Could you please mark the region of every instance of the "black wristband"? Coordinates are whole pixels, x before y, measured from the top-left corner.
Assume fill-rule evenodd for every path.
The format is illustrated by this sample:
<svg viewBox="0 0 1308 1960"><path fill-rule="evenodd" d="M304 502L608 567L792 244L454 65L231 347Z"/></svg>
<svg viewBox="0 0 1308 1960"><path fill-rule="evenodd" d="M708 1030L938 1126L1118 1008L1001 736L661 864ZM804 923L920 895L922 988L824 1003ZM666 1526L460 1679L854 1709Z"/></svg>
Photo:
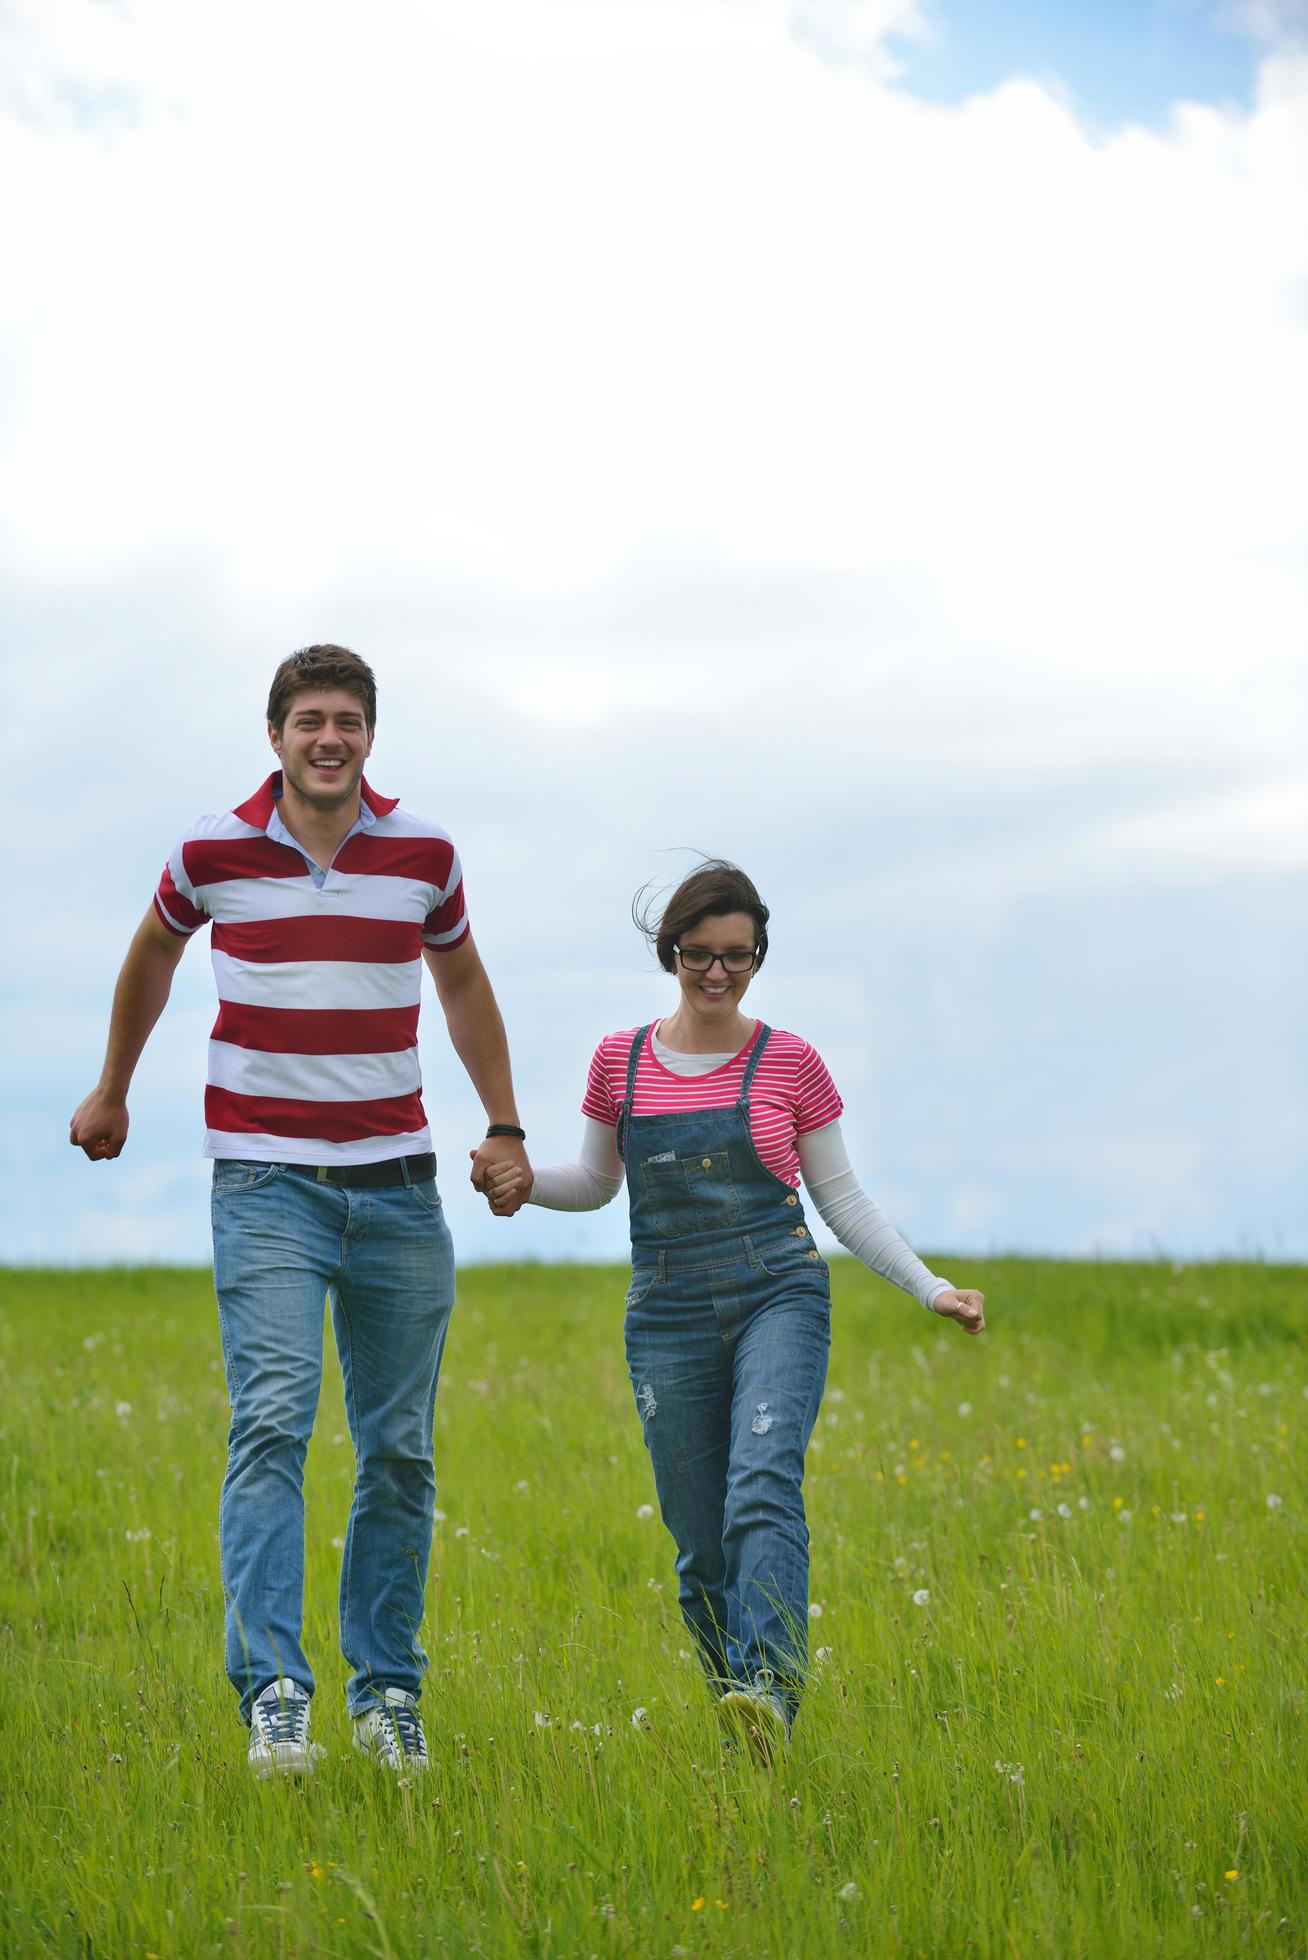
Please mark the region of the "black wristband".
<svg viewBox="0 0 1308 1960"><path fill-rule="evenodd" d="M487 1127L486 1135L487 1139L498 1137L509 1137L525 1142L525 1130L515 1125L499 1123L493 1123Z"/></svg>

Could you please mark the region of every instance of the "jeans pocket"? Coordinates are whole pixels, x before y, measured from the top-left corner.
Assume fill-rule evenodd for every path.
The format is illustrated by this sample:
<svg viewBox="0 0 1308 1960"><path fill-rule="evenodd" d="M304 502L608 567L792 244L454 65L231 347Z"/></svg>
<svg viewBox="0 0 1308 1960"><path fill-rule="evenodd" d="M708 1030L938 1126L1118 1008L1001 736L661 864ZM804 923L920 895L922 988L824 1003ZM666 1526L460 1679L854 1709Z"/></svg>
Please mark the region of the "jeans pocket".
<svg viewBox="0 0 1308 1960"><path fill-rule="evenodd" d="M442 1202L439 1196L435 1178L412 1182L409 1188L423 1209L432 1213L440 1213L443 1209Z"/></svg>
<svg viewBox="0 0 1308 1960"><path fill-rule="evenodd" d="M756 1252L763 1270L775 1278L790 1280L819 1277L825 1280L829 1278L829 1267L809 1241L800 1241L792 1235Z"/></svg>
<svg viewBox="0 0 1308 1960"><path fill-rule="evenodd" d="M283 1163L266 1163L249 1160L217 1159L214 1164L213 1189L215 1195L236 1194L263 1188L280 1176L286 1167Z"/></svg>
<svg viewBox="0 0 1308 1960"><path fill-rule="evenodd" d="M703 1231L726 1230L736 1225L741 1215L741 1202L733 1177L730 1151L722 1150L699 1157L689 1156L680 1160L685 1187L695 1205L698 1228Z"/></svg>
<svg viewBox="0 0 1308 1960"><path fill-rule="evenodd" d="M657 1267L639 1272L633 1271L631 1283L624 1305L629 1309L639 1306L645 1299L657 1281L658 1275Z"/></svg>

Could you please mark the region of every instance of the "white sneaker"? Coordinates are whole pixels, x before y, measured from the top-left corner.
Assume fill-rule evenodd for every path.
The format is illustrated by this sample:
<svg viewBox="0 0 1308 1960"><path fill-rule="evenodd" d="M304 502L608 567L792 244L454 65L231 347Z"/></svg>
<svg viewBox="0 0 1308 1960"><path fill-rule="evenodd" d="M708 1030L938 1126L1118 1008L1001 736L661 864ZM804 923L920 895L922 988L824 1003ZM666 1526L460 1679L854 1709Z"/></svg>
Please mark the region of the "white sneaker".
<svg viewBox="0 0 1308 1960"><path fill-rule="evenodd" d="M429 1766L426 1743L416 1695L390 1686L380 1702L354 1719L353 1734L355 1748L382 1766L397 1773L416 1770L426 1772Z"/></svg>
<svg viewBox="0 0 1308 1960"><path fill-rule="evenodd" d="M759 1689L744 1687L727 1691L718 1699L717 1708L719 1719L728 1736L744 1739L755 1757L770 1770L780 1759L788 1744L788 1725L784 1708L777 1696Z"/></svg>
<svg viewBox="0 0 1308 1960"><path fill-rule="evenodd" d="M310 1698L291 1678L281 1678L264 1689L251 1708L251 1735L247 1756L249 1766L260 1779L276 1774L310 1775L324 1750L309 1741Z"/></svg>

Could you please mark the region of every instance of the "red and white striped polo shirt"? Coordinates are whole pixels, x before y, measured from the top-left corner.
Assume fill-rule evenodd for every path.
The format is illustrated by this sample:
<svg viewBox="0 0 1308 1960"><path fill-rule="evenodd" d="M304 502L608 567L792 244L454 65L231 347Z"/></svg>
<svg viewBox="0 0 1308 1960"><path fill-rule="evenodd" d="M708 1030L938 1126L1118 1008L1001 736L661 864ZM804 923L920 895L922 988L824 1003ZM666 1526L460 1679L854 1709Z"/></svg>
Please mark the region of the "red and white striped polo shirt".
<svg viewBox="0 0 1308 1960"><path fill-rule="evenodd" d="M172 853L155 895L156 910L169 930L185 937L212 921L212 958L220 1005L209 1046L205 1155L317 1164L370 1162L430 1150L431 1136L421 1098L417 1029L425 947L451 951L469 932L459 857L447 832L361 784L361 815L324 875L295 844L279 816L280 771L230 814L201 818Z"/></svg>
<svg viewBox="0 0 1308 1960"><path fill-rule="evenodd" d="M796 1144L797 1137L835 1121L842 1113L843 1103L824 1061L810 1043L786 1031L773 1028L750 1088L750 1130L755 1149L764 1166L783 1181L797 1188L801 1176ZM731 1060L711 1071L690 1076L675 1074L658 1060L647 1033L639 1057L633 1094L633 1114L641 1116L730 1107L739 1097L746 1066L758 1036L758 1023L753 1036ZM625 1095L630 1052L636 1029L606 1035L593 1055L582 1105L583 1114L613 1126Z"/></svg>

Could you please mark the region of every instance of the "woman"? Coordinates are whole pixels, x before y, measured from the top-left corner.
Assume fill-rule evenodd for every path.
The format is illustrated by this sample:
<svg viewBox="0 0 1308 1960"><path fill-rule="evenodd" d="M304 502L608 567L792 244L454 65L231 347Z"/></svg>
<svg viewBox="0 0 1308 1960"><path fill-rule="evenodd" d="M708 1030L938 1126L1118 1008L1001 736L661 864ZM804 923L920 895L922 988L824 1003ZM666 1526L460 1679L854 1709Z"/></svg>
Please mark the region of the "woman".
<svg viewBox="0 0 1308 1960"><path fill-rule="evenodd" d="M984 1328L982 1293L956 1290L925 1268L857 1185L840 1135L841 1100L821 1059L807 1042L742 1015L741 1003L767 952L769 911L742 870L715 859L677 887L656 926L637 919L681 991L675 1011L656 1025L607 1036L593 1055L583 1107L586 1123L579 1162L533 1173L507 1167L486 1174L491 1208L508 1216L525 1201L560 1210L594 1209L609 1201L627 1176L631 1215L632 1281L626 1304L626 1355L664 1521L676 1541L681 1604L727 1728L742 1731L766 1762L785 1743L799 1701L807 1659L808 1541L802 1494L804 1459L825 1383L830 1323L829 1269L813 1245L796 1188L801 1176L819 1214L844 1246L871 1267L974 1335Z"/></svg>

